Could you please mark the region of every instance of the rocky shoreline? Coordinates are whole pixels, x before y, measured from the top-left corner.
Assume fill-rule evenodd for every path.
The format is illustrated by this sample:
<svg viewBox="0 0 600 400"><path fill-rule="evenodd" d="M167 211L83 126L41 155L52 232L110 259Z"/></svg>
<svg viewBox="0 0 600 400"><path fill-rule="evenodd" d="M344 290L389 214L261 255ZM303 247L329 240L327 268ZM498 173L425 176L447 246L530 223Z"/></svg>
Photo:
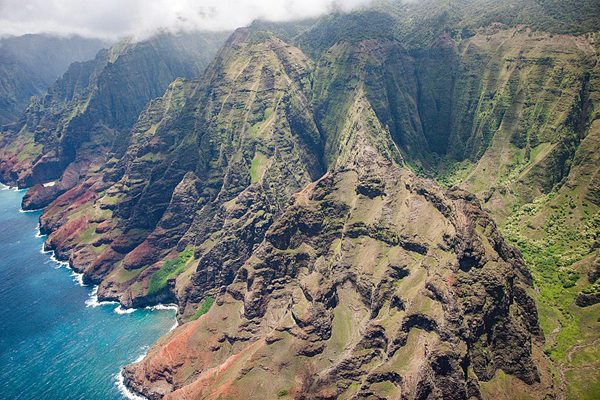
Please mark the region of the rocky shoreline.
<svg viewBox="0 0 600 400"><path fill-rule="evenodd" d="M565 356L560 344L546 345L541 327L572 325L581 312L590 317L598 301L597 270L587 276L598 248L598 115L600 72L595 34L549 34L521 24L491 22L467 28L472 15L456 7L456 21L442 29L418 18L413 27L401 15L417 17L416 10L399 5L398 13L376 7L351 13L334 13L314 21L283 24L258 21L227 36L162 34L140 42L124 41L81 66L72 66L43 99L33 101L20 120L4 128L0 150L0 179L30 188L23 200L23 209L42 208L40 231L47 236L44 247L84 276L84 283L98 285L98 298L132 308L164 303L177 304L180 327L157 342L144 359L125 368L123 382L151 399L186 397L256 397L338 398L404 396L420 398L515 398L527 393L540 398L556 396L550 357ZM587 340L598 328L573 324L559 340L579 340L565 335L580 328Z"/></svg>

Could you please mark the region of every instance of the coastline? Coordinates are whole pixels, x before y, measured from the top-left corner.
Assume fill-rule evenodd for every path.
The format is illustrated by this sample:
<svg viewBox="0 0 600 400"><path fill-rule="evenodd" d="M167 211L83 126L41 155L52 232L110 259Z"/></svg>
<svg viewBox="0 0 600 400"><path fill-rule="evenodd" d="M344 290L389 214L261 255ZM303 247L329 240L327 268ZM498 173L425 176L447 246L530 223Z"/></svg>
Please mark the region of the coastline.
<svg viewBox="0 0 600 400"><path fill-rule="evenodd" d="M76 271L69 261L59 259L54 249L46 249L43 241L39 252L48 257L46 262L51 262L56 265L51 267L54 269L60 269L65 268L70 272L70 276L75 284L80 287L91 288L88 294L88 298L85 302L85 308L95 308L99 306L104 306L115 305L113 312L120 315L133 313L139 310L147 310L151 311L166 310L175 310L174 323L165 334L172 331L179 326L179 322L177 318L177 314L179 307L177 304L158 304L150 306L125 308L119 301L99 301L98 296L98 285L90 285L85 283L83 278L84 274ZM146 400L146 398L130 390L125 383L123 371L126 364L120 366L119 372L114 375L115 382L114 383L120 393L126 398L132 400ZM20 189L0 183L0 190L12 190L16 192L22 192L27 190L27 188ZM41 227L38 221L35 231L34 238L44 238L49 235L41 233ZM133 362L138 362L144 359L152 345L148 345L142 354L137 357ZM35 210L25 210L19 208L19 213L43 212L43 208Z"/></svg>
<svg viewBox="0 0 600 400"><path fill-rule="evenodd" d="M165 305L161 304L139 308L132 307L126 309L119 301L99 301L98 296L98 285L94 285L89 295L89 299L85 301L85 306L94 308L100 306L116 305L112 312L120 315L132 313L144 309L153 311L156 310L164 310L171 309L175 311L174 324L167 333L172 331L179 326L179 322L176 316L179 308L177 304L169 304ZM82 287L90 287L83 282L83 273L78 273L73 269L68 261L61 261L57 259L54 250L45 250L43 243L40 252L44 254L50 254L49 259L59 265L56 269L65 268L70 271L74 282ZM147 400L147 398L131 391L125 383L123 372L124 364L120 368L119 373L115 375L115 384L121 394L130 400ZM146 356L150 346L148 347L134 362L142 361ZM38 223L36 236L41 238L47 236L41 234Z"/></svg>
<svg viewBox="0 0 600 400"><path fill-rule="evenodd" d="M122 366L119 372L116 376L116 386L122 394L130 400L147 400L147 398L133 391L127 386L123 373L124 366ZM155 306L148 306L143 309L152 310L159 310L174 309L177 315L179 306L175 305L164 305L160 304ZM146 356L151 347L149 345L144 352L132 362L135 363L142 361ZM171 332L179 326L179 322L175 316L175 322L174 324L165 335L170 332ZM131 313L127 311L123 312L116 311L121 307L120 303L114 311L118 314L123 313ZM132 313L141 308L124 309L127 310L133 310Z"/></svg>
<svg viewBox="0 0 600 400"><path fill-rule="evenodd" d="M118 301L99 301L98 296L98 289L99 285L93 285L91 292L89 293L89 297L85 302L86 307L92 307L116 305L112 312L122 315L129 314L144 309L153 311L170 309L175 311L174 323L167 333L172 331L179 326L179 322L176 316L179 308L177 304L160 304L138 308L134 307L126 308ZM43 243L40 252L43 254L49 254L49 259L58 265L57 269L65 268L70 271L74 282L82 287L90 287L83 282L83 273L79 273L73 269L68 261L62 261L56 258L56 254L54 250L45 250ZM115 384L121 394L130 400L147 400L147 398L134 392L126 385L123 373L123 369L126 365L121 365L119 372L115 376ZM139 362L143 360L147 354L151 346L148 347L134 362ZM48 235L41 235L39 223L36 229L37 231L35 237L43 238ZM42 210L33 210L37 212Z"/></svg>

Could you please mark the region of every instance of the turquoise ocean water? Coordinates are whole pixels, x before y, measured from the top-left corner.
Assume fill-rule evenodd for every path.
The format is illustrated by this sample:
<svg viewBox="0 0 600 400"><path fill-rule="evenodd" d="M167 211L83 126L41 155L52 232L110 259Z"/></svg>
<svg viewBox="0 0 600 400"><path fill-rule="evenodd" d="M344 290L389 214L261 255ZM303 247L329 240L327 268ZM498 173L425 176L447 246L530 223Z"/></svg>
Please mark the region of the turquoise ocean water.
<svg viewBox="0 0 600 400"><path fill-rule="evenodd" d="M175 310L159 306L152 309L124 310L116 304L98 304L94 288L81 286L79 277L65 266L51 259L51 254L41 252L44 238L39 236L37 228L40 212L19 212L23 192L2 188L0 192L0 399L125 399L127 395L119 381L121 367L137 359L161 336L175 326Z"/></svg>

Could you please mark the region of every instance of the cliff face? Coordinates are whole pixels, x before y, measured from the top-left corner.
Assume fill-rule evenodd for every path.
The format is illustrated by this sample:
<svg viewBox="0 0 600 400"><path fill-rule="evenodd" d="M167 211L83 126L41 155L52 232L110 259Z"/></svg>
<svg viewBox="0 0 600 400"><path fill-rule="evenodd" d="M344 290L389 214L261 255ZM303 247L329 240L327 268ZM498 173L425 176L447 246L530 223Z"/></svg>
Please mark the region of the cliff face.
<svg viewBox="0 0 600 400"><path fill-rule="evenodd" d="M64 38L37 34L37 35L30 34L16 37L7 37L0 39L0 124L6 124L16 121L26 108L32 96L39 96L44 94L46 90L56 79L60 77L72 62L90 60L103 47L108 47L111 43L100 40L77 37Z"/></svg>
<svg viewBox="0 0 600 400"><path fill-rule="evenodd" d="M568 38L560 37L557 47L540 46L542 41L536 42L517 65L518 76L507 79L506 87L495 94L511 99L482 157L468 162L449 174L450 180L475 193L484 201L483 205L502 227L504 235L522 250L540 293L537 300L547 336L545 351L558 366L561 386L568 398L595 397L593 384L589 383L587 370L594 367L596 356L584 361L574 356L575 350L590 351L596 344L600 330L598 324L589 322L598 320L598 289L595 261L598 257L599 209L597 192L599 171L597 139L600 132L598 122L599 68L597 39ZM521 63L535 61L535 66L527 67ZM586 383L580 386L572 383L581 380Z"/></svg>
<svg viewBox="0 0 600 400"><path fill-rule="evenodd" d="M76 263L90 281L102 282L100 296L117 297L129 305L175 296L184 301L188 297L199 300L206 296L206 291L230 283L236 270L262 238L275 213L281 210L291 195L322 174L324 169L316 154L321 138L307 108L307 74L313 64L297 50L274 38L254 44L251 32L240 30L231 37L203 78L193 81L174 81L164 97L150 103L132 130L131 140L123 157L103 173L104 179L93 178L60 197L48 208L41 226L48 230L61 226L47 240L59 252L84 261ZM176 288L156 283L165 256L181 252L188 248L195 249L196 267L168 275L172 279L181 274ZM71 215L85 210L94 213L89 239L98 244L102 254L94 254L78 237L81 233ZM191 285L189 281L203 281L205 273L211 276L202 286ZM204 292L201 298L194 290Z"/></svg>
<svg viewBox="0 0 600 400"><path fill-rule="evenodd" d="M190 81L176 80L163 97L151 102L137 121L122 157L114 159L50 204L41 219L42 230L50 233L46 244L84 273L86 281L99 283L99 296L133 307L165 300L180 303L179 319L189 321L156 348L146 362L127 370L128 383L145 395L234 396L255 370L253 393L287 391L296 395L326 397L393 393L420 396L514 395L533 385L541 397L554 390L540 347L543 341L530 291L532 281L517 250L506 244L473 196L461 191L444 191L432 182L419 179L404 167L406 160L425 156L429 142L419 122L416 62L398 42L368 38L356 44L342 42L333 46L315 63L299 49L276 37L243 28L230 37L202 78ZM501 370L517 378L511 388L503 387ZM225 384L213 376L214 367L228 377ZM276 354L277 365L255 361ZM201 316L216 298L216 304L206 316ZM203 321L219 321L207 327Z"/></svg>
<svg viewBox="0 0 600 400"><path fill-rule="evenodd" d="M210 34L164 35L142 42L122 41L108 50L101 50L94 60L72 64L62 78L49 88L47 94L40 99L34 98L21 118L13 124L5 126L2 133L2 161L0 165L0 173L4 182L25 187L58 179L70 164L80 162L89 163L91 159L110 151L119 152L129 130L148 101L163 94L167 86L177 77L192 77L201 74L226 36L223 32ZM42 201L34 205L39 207L48 204Z"/></svg>
<svg viewBox="0 0 600 400"><path fill-rule="evenodd" d="M32 187L25 197L24 208L47 206L40 220L47 247L83 274L85 282L99 284L98 296L130 307L176 301L182 325L154 346L146 359L125 369L126 380L133 389L152 398L292 396L310 398L513 398L527 395L537 398L565 394L576 397L592 392L596 377L583 375L595 361L573 360L573 346L593 346L597 335L597 309L598 177L597 148L598 57L596 37L541 33L517 24L511 11L482 0L474 2L447 1L437 8L428 1L350 14L336 14L296 24L258 23L236 30L216 53L219 35L189 39L167 36L140 43L122 42L87 63L74 64L41 101L34 101L18 123L3 129L2 180ZM526 16L543 22L538 4L514 0ZM482 19L499 16L480 28L467 21L467 15ZM216 55L203 75L200 70L215 49ZM503 238L503 233L524 255Z"/></svg>
<svg viewBox="0 0 600 400"><path fill-rule="evenodd" d="M360 91L348 112L348 133L352 138L336 168L294 196L293 201L267 231L264 240L235 274L234 282L222 287L214 306L197 320L181 326L154 346L144 361L125 368L126 383L150 398L276 397L289 395L296 398L346 398L355 397L388 398L458 398L498 396L511 397L530 389L540 398L553 391L549 370L540 353L541 333L533 300L528 295L532 281L518 251L505 242L473 196L459 190L446 191L382 157L377 149L380 138L388 136ZM500 369L511 376L512 387L507 389L499 383Z"/></svg>

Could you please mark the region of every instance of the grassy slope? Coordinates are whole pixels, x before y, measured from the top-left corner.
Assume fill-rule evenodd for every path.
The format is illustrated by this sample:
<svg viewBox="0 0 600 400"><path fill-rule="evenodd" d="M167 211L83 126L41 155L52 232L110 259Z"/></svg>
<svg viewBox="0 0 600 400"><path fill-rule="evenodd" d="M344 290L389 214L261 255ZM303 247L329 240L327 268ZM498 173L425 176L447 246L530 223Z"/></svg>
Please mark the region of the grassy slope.
<svg viewBox="0 0 600 400"><path fill-rule="evenodd" d="M559 383L564 379L571 398L594 397L598 389L597 374L589 373L598 358L597 325L599 305L581 309L573 304L576 295L587 286L586 274L593 257L592 250L598 204L594 179L597 171L599 128L595 112L597 81L591 76L585 87L585 72L590 70L594 59L593 39L533 33L525 29L490 29L472 37L476 25L500 21L510 26L534 20L534 27L545 29L544 21L554 21L541 16L539 6L523 0L528 5L520 16L514 16L509 9L491 8L490 13L482 13L482 6L491 4L480 0L478 7L464 8L469 2L453 2L447 7L436 8L427 0L419 7L432 7L429 13L398 11L396 17L410 28L402 30L385 16L376 13L354 17L354 24L332 17L296 41L311 56L318 59L333 43L316 40L329 35L329 30L340 31L338 25L345 29L336 40L350 37L353 41L388 36L388 24L394 25L397 37L403 39L409 48L425 47L437 33L451 25L452 37L459 43L462 62L457 87L474 92L458 92L458 104L476 99L478 103L472 122L453 121L455 144L465 138L464 148L439 161L440 180L446 183L462 183L469 189L486 198L490 188L495 190L486 204L507 236L522 249L536 281L539 291L537 298L542 324L547 337L546 352L559 368L556 378ZM330 100L344 112L351 104L351 97L338 99L328 93L331 87L319 86L323 82L337 82L333 79L319 80L319 74L310 78L317 83L312 89L318 107L320 99ZM244 153L251 181L260 181L268 165L262 151ZM264 119L248 121L247 135L265 138L265 130L273 130L270 107L265 107L263 112L248 113L253 117L263 113ZM328 56L332 61L349 63L353 48L342 44ZM331 71L318 62L325 77L338 74L356 75L353 69L335 68ZM336 124L345 122L321 120L324 126L337 133ZM367 84L365 96L377 106L377 99ZM375 71L384 76L385 68L368 64L370 75ZM553 2L546 2L545 14L554 15ZM462 24L466 16L477 16L472 24ZM154 153L148 153L139 160L154 161ZM555 32L575 33L554 25ZM588 7L586 15L594 15L595 9ZM216 123L223 127L226 114ZM590 100L586 107L580 100L584 97ZM241 69L238 64L228 66L233 70ZM568 26L575 26L573 20L567 19ZM389 112L397 116L399 109ZM458 164L455 157L465 159ZM374 107L381 113L384 107ZM590 24L587 19L579 25ZM241 65L249 60L239 59Z"/></svg>
<svg viewBox="0 0 600 400"><path fill-rule="evenodd" d="M599 201L596 188L599 169L598 140L600 136L598 59L593 40L541 37L532 46L529 37L503 38L488 62L480 88L482 101L474 120L472 135L476 138L491 118L495 125L489 134L489 145L482 155L457 163L447 158L440 163L440 169L445 171L439 180L446 185L459 184L478 194L501 227L505 236L520 248L534 277L537 289L536 297L542 327L546 335L545 353L551 358L557 369L555 379L569 398L598 398L600 392L598 343L600 306L578 307L575 303L576 296L583 290L594 290L588 279L588 273L598 253L598 236L600 229ZM499 38L492 36L485 39L491 48ZM550 65L539 62L550 55ZM509 55L516 51L520 61ZM487 46L480 37L479 46Z"/></svg>

